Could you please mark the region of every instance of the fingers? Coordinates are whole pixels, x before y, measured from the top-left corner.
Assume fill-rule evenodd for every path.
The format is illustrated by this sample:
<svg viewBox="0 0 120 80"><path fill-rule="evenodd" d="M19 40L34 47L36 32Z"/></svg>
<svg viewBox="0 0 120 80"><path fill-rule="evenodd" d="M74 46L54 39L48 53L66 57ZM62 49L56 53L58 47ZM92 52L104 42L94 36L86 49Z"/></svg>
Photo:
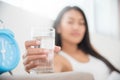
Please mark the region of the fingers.
<svg viewBox="0 0 120 80"><path fill-rule="evenodd" d="M54 52L57 53L61 50L61 47L57 46L55 46Z"/></svg>
<svg viewBox="0 0 120 80"><path fill-rule="evenodd" d="M46 61L47 59L47 53L49 53L45 50L40 48L29 48L25 51L27 52L23 55L23 63L25 67L25 69L28 73L29 71L29 70L36 67L37 66L36 62L32 62L38 60L42 60Z"/></svg>
<svg viewBox="0 0 120 80"><path fill-rule="evenodd" d="M33 60L42 59L46 58L49 51L44 49L38 48L28 48L27 51L27 53L23 55L24 63L24 65L28 64L29 62ZM56 46L55 49L55 51L56 53L60 51L60 47Z"/></svg>
<svg viewBox="0 0 120 80"><path fill-rule="evenodd" d="M25 70L29 73L31 71L29 70L36 67L40 64L36 63L34 63L33 61L29 63L30 64L25 65Z"/></svg>
<svg viewBox="0 0 120 80"><path fill-rule="evenodd" d="M34 40L30 40L32 41L26 41L25 44L25 48L27 49L31 47L32 46L36 46L40 45L40 41ZM61 49L61 47L57 46L55 46L55 51L56 53L60 51Z"/></svg>
<svg viewBox="0 0 120 80"><path fill-rule="evenodd" d="M24 58L24 60L23 64L26 65L30 63L32 61L39 60L43 60L41 59L45 60L47 57L47 55L31 55L33 56L28 56Z"/></svg>
<svg viewBox="0 0 120 80"><path fill-rule="evenodd" d="M27 52L23 54L22 58L24 59L26 57L32 55L30 56L35 55L47 55L49 51L45 49L37 48L29 48L25 51Z"/></svg>
<svg viewBox="0 0 120 80"><path fill-rule="evenodd" d="M34 40L30 40L32 41L25 41L25 47L26 49L32 47L30 46L35 46L40 45L40 41Z"/></svg>
<svg viewBox="0 0 120 80"><path fill-rule="evenodd" d="M49 50L40 48L31 48L31 46L36 46L40 45L40 41L34 40L30 40L32 41L26 41L25 44L26 52L23 56L23 63L25 67L25 69L28 73L29 71L29 70L37 66L38 64L35 62L34 61L38 60L42 60L46 61L47 59L47 55L48 57ZM57 53L62 49L58 46L55 46L54 51L56 53Z"/></svg>
<svg viewBox="0 0 120 80"><path fill-rule="evenodd" d="M41 59L45 59L46 58L49 51L44 49L38 48L28 48L27 51L27 53L23 55L24 63L24 65L28 64L29 62L34 60ZM60 47L56 46L55 49L55 51L56 53L60 51Z"/></svg>
<svg viewBox="0 0 120 80"><path fill-rule="evenodd" d="M39 55L43 54L47 54L49 51L45 49L39 48L28 48L27 51L27 55L38 55L39 53Z"/></svg>

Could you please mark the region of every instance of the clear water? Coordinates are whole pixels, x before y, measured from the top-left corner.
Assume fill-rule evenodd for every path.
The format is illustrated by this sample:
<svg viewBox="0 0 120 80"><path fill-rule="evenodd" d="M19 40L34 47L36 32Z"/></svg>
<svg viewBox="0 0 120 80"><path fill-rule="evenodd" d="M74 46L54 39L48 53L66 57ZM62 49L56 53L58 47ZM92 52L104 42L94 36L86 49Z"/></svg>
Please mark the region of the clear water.
<svg viewBox="0 0 120 80"><path fill-rule="evenodd" d="M54 37L42 36L35 36L37 37L33 37L33 39L38 40L40 41L40 45L39 46L35 46L35 48L43 48L47 50L48 50L49 54L48 52L47 59L45 60L40 59L42 60L36 60L32 62L36 63L40 65L36 67L31 70L31 73L38 73L36 74L41 73L49 73L54 72L54 49L55 41Z"/></svg>

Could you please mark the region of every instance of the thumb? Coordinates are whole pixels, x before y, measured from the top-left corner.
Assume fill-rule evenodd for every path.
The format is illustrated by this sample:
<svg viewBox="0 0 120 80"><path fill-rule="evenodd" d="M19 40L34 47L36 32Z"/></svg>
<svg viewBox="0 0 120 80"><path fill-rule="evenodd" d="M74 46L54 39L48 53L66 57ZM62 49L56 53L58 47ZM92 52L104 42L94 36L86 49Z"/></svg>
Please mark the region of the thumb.
<svg viewBox="0 0 120 80"><path fill-rule="evenodd" d="M61 47L59 46L55 46L54 51L56 53L58 53L61 49Z"/></svg>

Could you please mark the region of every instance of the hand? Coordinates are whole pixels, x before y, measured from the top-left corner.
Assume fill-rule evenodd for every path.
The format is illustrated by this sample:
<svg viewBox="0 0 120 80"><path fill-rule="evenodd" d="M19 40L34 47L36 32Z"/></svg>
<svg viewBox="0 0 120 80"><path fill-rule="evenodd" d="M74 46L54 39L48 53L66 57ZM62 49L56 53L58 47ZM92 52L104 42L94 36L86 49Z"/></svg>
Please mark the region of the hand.
<svg viewBox="0 0 120 80"><path fill-rule="evenodd" d="M36 46L40 45L40 41L32 40L30 41L26 41L25 44L26 52L23 56L23 63L25 67L25 69L28 73L30 70L30 69L34 68L39 65L37 63L33 63L34 60L41 60L39 59L43 60L46 60L48 52L47 50L40 48L33 48L30 46ZM54 51L56 53L58 53L59 52L61 48L57 46L55 46Z"/></svg>

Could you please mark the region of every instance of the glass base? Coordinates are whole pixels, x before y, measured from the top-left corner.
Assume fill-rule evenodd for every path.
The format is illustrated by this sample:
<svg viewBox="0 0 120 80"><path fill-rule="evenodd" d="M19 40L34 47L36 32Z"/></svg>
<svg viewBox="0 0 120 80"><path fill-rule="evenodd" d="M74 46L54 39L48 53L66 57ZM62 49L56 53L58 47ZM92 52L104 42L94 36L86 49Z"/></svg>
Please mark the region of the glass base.
<svg viewBox="0 0 120 80"><path fill-rule="evenodd" d="M45 69L41 68L35 68L30 70L30 74L35 74L48 73L54 73L54 72L53 68L43 68Z"/></svg>

